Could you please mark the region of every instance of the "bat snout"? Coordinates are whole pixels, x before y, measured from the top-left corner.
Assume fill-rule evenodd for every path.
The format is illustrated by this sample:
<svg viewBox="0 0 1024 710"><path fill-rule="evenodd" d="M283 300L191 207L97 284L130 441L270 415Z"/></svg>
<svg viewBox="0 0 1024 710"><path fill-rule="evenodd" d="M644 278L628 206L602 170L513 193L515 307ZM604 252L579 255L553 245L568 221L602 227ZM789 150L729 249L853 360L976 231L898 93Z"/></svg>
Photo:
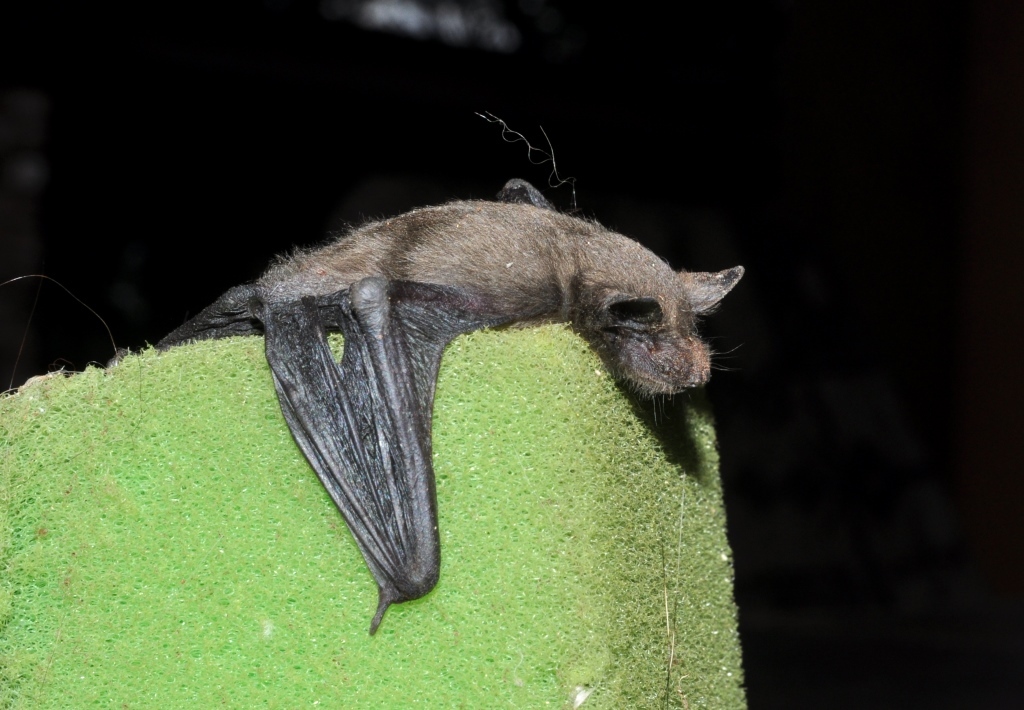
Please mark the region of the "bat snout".
<svg viewBox="0 0 1024 710"><path fill-rule="evenodd" d="M612 347L602 352L614 374L631 383L641 391L651 395L669 395L706 384L710 377L710 355L704 343L694 336L672 336L665 333L652 336L616 339Z"/></svg>
<svg viewBox="0 0 1024 710"><path fill-rule="evenodd" d="M707 383L710 378L710 356L706 346L698 338L688 337L684 341L681 347L669 353L669 362L667 367L673 387L673 393L686 389L701 386Z"/></svg>

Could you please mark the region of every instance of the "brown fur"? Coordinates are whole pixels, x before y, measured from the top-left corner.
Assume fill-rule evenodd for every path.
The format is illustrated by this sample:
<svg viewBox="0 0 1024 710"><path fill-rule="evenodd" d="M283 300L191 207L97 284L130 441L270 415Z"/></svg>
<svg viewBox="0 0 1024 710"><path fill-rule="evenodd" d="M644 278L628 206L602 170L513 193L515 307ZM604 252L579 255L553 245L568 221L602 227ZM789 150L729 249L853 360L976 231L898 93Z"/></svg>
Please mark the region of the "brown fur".
<svg viewBox="0 0 1024 710"><path fill-rule="evenodd" d="M523 325L555 321L567 322L592 345L615 376L625 379L643 393L671 393L706 382L710 373L710 353L695 331L695 316L710 311L743 275L742 266L715 274L675 272L642 245L595 223L528 204L479 201L464 201L414 210L396 217L363 225L318 250L300 251L275 263L256 284L270 302L335 292L367 276L471 287L482 290Z"/></svg>

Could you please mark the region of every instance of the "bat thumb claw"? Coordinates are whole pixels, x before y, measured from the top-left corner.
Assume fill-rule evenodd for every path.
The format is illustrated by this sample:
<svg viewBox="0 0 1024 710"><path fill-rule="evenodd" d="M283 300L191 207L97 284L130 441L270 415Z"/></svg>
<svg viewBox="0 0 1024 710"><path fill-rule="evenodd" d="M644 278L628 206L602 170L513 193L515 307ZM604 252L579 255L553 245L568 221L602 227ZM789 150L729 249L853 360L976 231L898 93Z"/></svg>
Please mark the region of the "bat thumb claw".
<svg viewBox="0 0 1024 710"><path fill-rule="evenodd" d="M386 611L392 603L396 601L395 595L391 591L379 586L379 603L376 613L371 622L369 633L371 636L375 634L379 626Z"/></svg>

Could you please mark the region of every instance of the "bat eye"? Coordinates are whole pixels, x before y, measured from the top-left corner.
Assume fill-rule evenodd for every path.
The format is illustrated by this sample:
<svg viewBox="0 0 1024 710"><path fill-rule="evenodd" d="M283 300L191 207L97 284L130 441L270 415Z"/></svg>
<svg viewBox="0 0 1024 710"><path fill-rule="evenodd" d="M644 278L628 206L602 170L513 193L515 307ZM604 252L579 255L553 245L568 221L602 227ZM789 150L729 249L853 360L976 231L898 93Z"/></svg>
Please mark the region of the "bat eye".
<svg viewBox="0 0 1024 710"><path fill-rule="evenodd" d="M662 309L658 301L652 298L633 298L612 303L608 308L609 312L613 318L623 324L649 325L661 323L663 319Z"/></svg>

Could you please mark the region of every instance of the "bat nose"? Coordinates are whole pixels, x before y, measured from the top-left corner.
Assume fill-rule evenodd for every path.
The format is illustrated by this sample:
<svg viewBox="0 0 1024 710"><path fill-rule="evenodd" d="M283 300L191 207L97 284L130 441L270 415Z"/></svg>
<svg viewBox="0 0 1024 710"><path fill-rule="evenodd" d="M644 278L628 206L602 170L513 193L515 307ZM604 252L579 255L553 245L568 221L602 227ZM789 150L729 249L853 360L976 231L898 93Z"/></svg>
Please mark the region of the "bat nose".
<svg viewBox="0 0 1024 710"><path fill-rule="evenodd" d="M692 369L687 380L686 387L697 387L706 384L710 378L710 367L704 367L702 368L696 368Z"/></svg>
<svg viewBox="0 0 1024 710"><path fill-rule="evenodd" d="M688 338L683 376L684 387L690 388L705 385L710 378L710 358L707 349L702 342L695 338Z"/></svg>

